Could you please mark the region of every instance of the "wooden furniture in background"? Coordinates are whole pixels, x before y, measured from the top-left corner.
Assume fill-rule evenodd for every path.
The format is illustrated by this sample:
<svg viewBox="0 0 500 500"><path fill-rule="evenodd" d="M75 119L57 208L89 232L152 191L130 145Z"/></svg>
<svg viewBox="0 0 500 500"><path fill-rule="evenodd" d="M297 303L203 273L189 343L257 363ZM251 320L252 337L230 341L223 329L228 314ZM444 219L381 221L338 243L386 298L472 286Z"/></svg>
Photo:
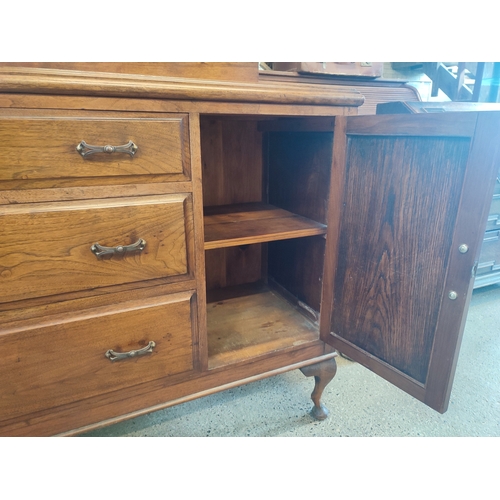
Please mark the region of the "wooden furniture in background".
<svg viewBox="0 0 500 500"><path fill-rule="evenodd" d="M275 71L267 70L259 72L259 81L264 82L274 82L282 85L286 83L301 83L329 85L339 89L355 89L363 96L364 101L357 109L359 115L372 115L376 114L377 104L382 103L396 101L420 101L421 97L418 91L415 87L408 83L399 79L375 78L368 78L340 77L332 75L319 75L307 74L289 71Z"/></svg>
<svg viewBox="0 0 500 500"><path fill-rule="evenodd" d="M478 113L395 116L354 116L364 97L353 88L301 83L199 81L168 77L0 66L0 279L2 283L0 302L0 435L67 435L85 431L296 368L315 379L313 416L326 418L320 395L335 373L336 348L440 412L446 411L471 288L471 279L498 164L500 113Z"/></svg>

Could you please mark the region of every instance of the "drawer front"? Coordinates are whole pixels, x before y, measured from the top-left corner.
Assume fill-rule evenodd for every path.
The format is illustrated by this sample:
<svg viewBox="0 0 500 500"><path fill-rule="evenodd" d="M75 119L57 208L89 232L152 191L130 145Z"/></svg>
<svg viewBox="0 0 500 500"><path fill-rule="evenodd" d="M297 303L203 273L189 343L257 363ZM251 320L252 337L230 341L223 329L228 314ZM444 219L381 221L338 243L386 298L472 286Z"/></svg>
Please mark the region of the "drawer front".
<svg viewBox="0 0 500 500"><path fill-rule="evenodd" d="M187 194L169 195L59 203L13 205L0 207L0 302L6 302L158 278L187 276L191 273L192 209L191 195ZM115 249L115 253L96 256L91 249L96 243L102 246ZM128 248L141 240L145 241L145 249ZM99 251L99 247L94 247L94 251Z"/></svg>
<svg viewBox="0 0 500 500"><path fill-rule="evenodd" d="M500 270L500 229L492 231L486 231L481 250L477 274L499 270Z"/></svg>
<svg viewBox="0 0 500 500"><path fill-rule="evenodd" d="M190 179L190 166L187 115L173 115L157 117L122 118L106 116L101 117L89 116L70 117L56 116L24 117L1 117L0 122L0 181L16 180L25 181L60 179L91 178L162 175L167 176L166 180L181 181ZM113 152L93 152L87 147L82 147L83 157L76 148L82 141L91 146L124 146L131 141L137 148L131 145L123 150L118 149Z"/></svg>
<svg viewBox="0 0 500 500"><path fill-rule="evenodd" d="M120 304L74 312L46 318L37 326L4 327L0 332L0 348L2 355L0 366L0 419L3 420L133 386L193 369L192 291L131 301ZM135 355L112 361L112 357L135 350ZM155 342L150 351L141 355L141 350L146 351L151 342Z"/></svg>

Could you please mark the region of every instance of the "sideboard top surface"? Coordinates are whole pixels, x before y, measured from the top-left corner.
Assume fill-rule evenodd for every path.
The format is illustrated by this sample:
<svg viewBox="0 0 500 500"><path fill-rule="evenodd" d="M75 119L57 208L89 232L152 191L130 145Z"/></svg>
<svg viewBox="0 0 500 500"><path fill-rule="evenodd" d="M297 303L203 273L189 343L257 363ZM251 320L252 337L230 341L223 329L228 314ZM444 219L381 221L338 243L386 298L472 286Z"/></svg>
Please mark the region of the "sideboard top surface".
<svg viewBox="0 0 500 500"><path fill-rule="evenodd" d="M217 80L148 74L118 73L102 71L84 71L72 69L29 67L30 62L25 66L13 66L0 63L0 92L11 93L102 96L109 97L126 97L199 101L288 104L303 105L357 107L363 105L364 97L360 92L350 87L336 88L331 86L318 84L266 82Z"/></svg>

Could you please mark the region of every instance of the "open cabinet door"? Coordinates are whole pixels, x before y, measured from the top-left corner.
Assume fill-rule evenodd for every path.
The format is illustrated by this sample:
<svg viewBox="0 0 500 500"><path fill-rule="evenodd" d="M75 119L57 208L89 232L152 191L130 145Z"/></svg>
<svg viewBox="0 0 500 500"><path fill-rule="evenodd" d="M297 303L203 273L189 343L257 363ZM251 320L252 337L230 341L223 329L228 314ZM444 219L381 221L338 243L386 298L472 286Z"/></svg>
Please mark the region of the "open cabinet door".
<svg viewBox="0 0 500 500"><path fill-rule="evenodd" d="M321 335L323 340L439 412L447 409L466 314L472 291L473 279L499 164L500 128L500 112L415 115L385 115L337 118L335 126L333 161L321 320Z"/></svg>

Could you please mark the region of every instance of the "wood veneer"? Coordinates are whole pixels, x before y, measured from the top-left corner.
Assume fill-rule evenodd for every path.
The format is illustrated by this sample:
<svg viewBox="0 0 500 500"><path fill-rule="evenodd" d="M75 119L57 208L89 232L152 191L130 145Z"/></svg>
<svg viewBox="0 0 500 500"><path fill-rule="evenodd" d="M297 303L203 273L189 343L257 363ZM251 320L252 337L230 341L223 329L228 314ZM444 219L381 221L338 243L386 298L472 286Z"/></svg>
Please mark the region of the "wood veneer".
<svg viewBox="0 0 500 500"><path fill-rule="evenodd" d="M10 151L0 192L0 212L5 222L0 245L0 278L5 283L21 270L22 279L2 291L0 330L3 357L11 367L1 373L8 408L0 416L2 435L66 435L101 426L295 368L315 378L313 416L327 416L319 398L335 371L335 347L440 412L446 411L471 287L471 275L481 240L481 220L485 220L499 162L500 119L497 113L422 117L349 117L363 100L358 92L319 85L230 82L54 69L4 67L0 69L0 108L3 123L27 123L27 134L19 125L20 154ZM143 164L114 156L94 159L78 170L80 158L69 155L79 125L98 138L100 124L107 134L144 134ZM147 252L98 261L89 248L96 238L110 246L133 242L147 232ZM131 357L111 365L102 352L105 339L115 351L133 350ZM156 333L160 349L135 359L135 351ZM61 142L50 133L49 150L44 156L41 137L55 127ZM94 163L109 167L109 176L93 169ZM82 350L81 357L72 376L72 359ZM109 370L110 386L97 376ZM470 250L464 254L456 249L465 242ZM29 151L31 136L35 137L36 151Z"/></svg>

